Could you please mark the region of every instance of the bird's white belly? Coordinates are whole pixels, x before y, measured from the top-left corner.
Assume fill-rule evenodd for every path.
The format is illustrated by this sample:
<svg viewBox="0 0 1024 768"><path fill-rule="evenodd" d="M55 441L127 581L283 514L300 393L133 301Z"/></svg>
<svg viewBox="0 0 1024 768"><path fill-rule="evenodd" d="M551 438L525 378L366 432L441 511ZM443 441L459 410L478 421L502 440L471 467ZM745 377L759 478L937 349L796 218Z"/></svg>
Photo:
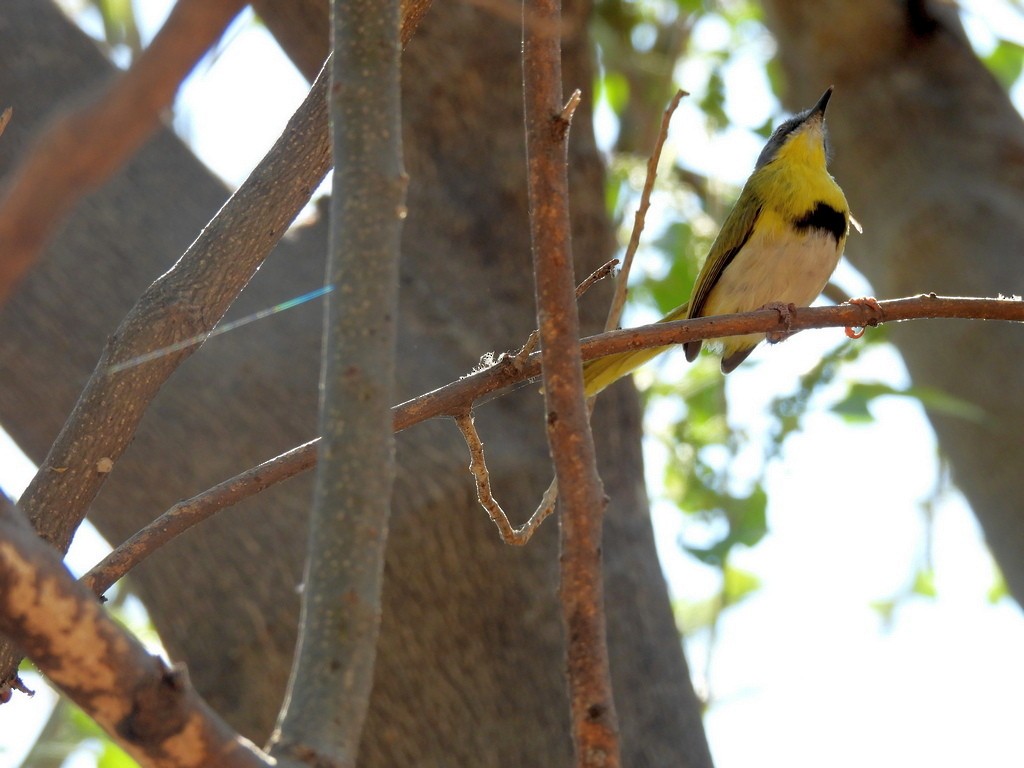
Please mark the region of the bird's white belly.
<svg viewBox="0 0 1024 768"><path fill-rule="evenodd" d="M725 269L707 299L701 315L723 314L752 311L772 302L807 306L819 295L836 267L841 254L831 233L813 229L805 233L789 232L786 237L769 239L754 233Z"/></svg>

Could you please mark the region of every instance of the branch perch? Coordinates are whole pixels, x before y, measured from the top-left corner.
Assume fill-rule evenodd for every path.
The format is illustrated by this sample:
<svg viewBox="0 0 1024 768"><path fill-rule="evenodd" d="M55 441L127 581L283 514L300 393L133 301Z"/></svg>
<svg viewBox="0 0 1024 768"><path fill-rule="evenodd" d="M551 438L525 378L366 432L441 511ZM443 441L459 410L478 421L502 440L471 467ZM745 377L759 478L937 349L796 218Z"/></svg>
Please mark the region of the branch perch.
<svg viewBox="0 0 1024 768"><path fill-rule="evenodd" d="M1024 302L1019 299L947 297L928 294L879 302L880 314L867 306L845 304L837 306L797 308L785 324L775 309L747 313L652 324L600 334L580 341L583 361L630 350L671 345L698 339L704 340L745 333L868 326L922 319L969 319L1024 323ZM159 531L177 509L181 511L180 525L168 539L222 510L316 465L317 440L313 440L241 473L189 499L179 503L117 549L85 576L98 591L114 583L164 541ZM513 356L505 356L489 368L481 369L440 388L392 407L393 429L397 433L434 417L456 418L466 413L479 398L538 377L540 370L540 355L534 352L518 365ZM128 545L141 539L154 543L141 548Z"/></svg>

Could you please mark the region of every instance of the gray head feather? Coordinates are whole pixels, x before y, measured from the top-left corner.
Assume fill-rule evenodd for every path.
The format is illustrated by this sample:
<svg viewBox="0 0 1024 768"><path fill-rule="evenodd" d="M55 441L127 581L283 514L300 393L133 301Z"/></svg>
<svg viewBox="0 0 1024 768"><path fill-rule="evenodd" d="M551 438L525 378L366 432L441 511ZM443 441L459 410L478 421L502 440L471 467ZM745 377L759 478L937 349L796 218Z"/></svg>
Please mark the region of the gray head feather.
<svg viewBox="0 0 1024 768"><path fill-rule="evenodd" d="M822 120L824 130L824 114L833 89L831 85L824 93L813 107L803 111L779 125L769 139L759 156L755 166L755 170L759 169L773 160L779 150L785 143L788 137L811 119L818 119ZM826 156L830 156L827 131L824 131Z"/></svg>

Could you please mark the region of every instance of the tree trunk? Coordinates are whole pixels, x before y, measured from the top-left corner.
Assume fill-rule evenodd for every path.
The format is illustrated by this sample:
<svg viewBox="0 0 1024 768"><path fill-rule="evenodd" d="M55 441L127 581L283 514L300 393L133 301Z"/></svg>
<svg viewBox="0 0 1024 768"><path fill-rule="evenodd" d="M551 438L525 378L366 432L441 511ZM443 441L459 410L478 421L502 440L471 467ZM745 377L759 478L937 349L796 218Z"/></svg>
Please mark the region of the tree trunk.
<svg viewBox="0 0 1024 768"><path fill-rule="evenodd" d="M1022 293L1021 271L1024 248L1024 124L1003 89L972 52L952 5L925 1L898 3L891 0L804 2L797 0L764 0L768 22L779 41L780 59L791 86L792 104L804 103L831 82L837 86L828 116L836 157L832 169L864 227L864 236L852 236L847 252L883 298L920 293L991 296ZM1016 384L1024 377L1024 334L1017 325L952 320L908 323L890 329L890 337L902 353L916 385L933 387L983 408L988 418L982 422L935 413L929 414L959 486L970 501L1014 597L1024 604L1024 516L1019 500L1020 465L1024 464L1024 389Z"/></svg>
<svg viewBox="0 0 1024 768"><path fill-rule="evenodd" d="M556 522L550 521L523 550L505 547L474 499L466 453L453 425L437 420L400 434L380 652L361 762L366 765L563 765L571 762L560 625L557 610ZM402 399L433 388L469 370L484 351L514 348L534 325L526 208L518 28L473 7L443 3L432 10L403 61L406 162L411 179L403 247L399 385ZM167 268L224 200L226 192L171 134L163 131L110 184L84 202L0 316L0 420L33 459L42 458L111 330L145 285ZM218 710L257 742L269 735L291 663L310 487L307 476L288 482L205 523L145 563L132 578L173 658L187 661L193 682ZM178 371L158 397L89 517L112 541L120 541L168 505L314 435L321 308L305 305L211 340ZM636 395L624 386L609 393L595 418L609 508L605 559L613 676L627 764L640 766L711 764L656 555L644 495ZM15 119L0 142L0 170L8 171L54 107L112 73L95 48L49 4L13 0L0 11L0 95L15 107ZM539 394L531 387L480 408L477 421L487 445L498 497L512 514L526 516L550 478ZM571 136L575 247L581 276L608 257L613 243L603 205L603 176L586 109L577 114ZM322 281L325 228L318 222L286 237L230 313L239 316L306 292ZM587 40L581 33L566 44L566 87L589 90L593 77ZM597 290L585 300L584 322L591 331L603 309Z"/></svg>

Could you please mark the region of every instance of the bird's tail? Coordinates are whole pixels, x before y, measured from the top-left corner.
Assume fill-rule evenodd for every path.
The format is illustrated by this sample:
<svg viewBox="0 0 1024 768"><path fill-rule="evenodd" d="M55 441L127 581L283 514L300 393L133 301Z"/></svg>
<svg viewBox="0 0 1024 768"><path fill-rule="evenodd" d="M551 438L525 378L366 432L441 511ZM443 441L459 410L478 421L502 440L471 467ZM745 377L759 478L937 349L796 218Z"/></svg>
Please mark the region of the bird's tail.
<svg viewBox="0 0 1024 768"><path fill-rule="evenodd" d="M583 367L585 396L589 397L595 395L619 379L629 374L642 365L670 348L669 346L663 346L629 351L598 358L585 363ZM674 309L657 322L661 323L673 321L685 318L688 311L688 302Z"/></svg>

